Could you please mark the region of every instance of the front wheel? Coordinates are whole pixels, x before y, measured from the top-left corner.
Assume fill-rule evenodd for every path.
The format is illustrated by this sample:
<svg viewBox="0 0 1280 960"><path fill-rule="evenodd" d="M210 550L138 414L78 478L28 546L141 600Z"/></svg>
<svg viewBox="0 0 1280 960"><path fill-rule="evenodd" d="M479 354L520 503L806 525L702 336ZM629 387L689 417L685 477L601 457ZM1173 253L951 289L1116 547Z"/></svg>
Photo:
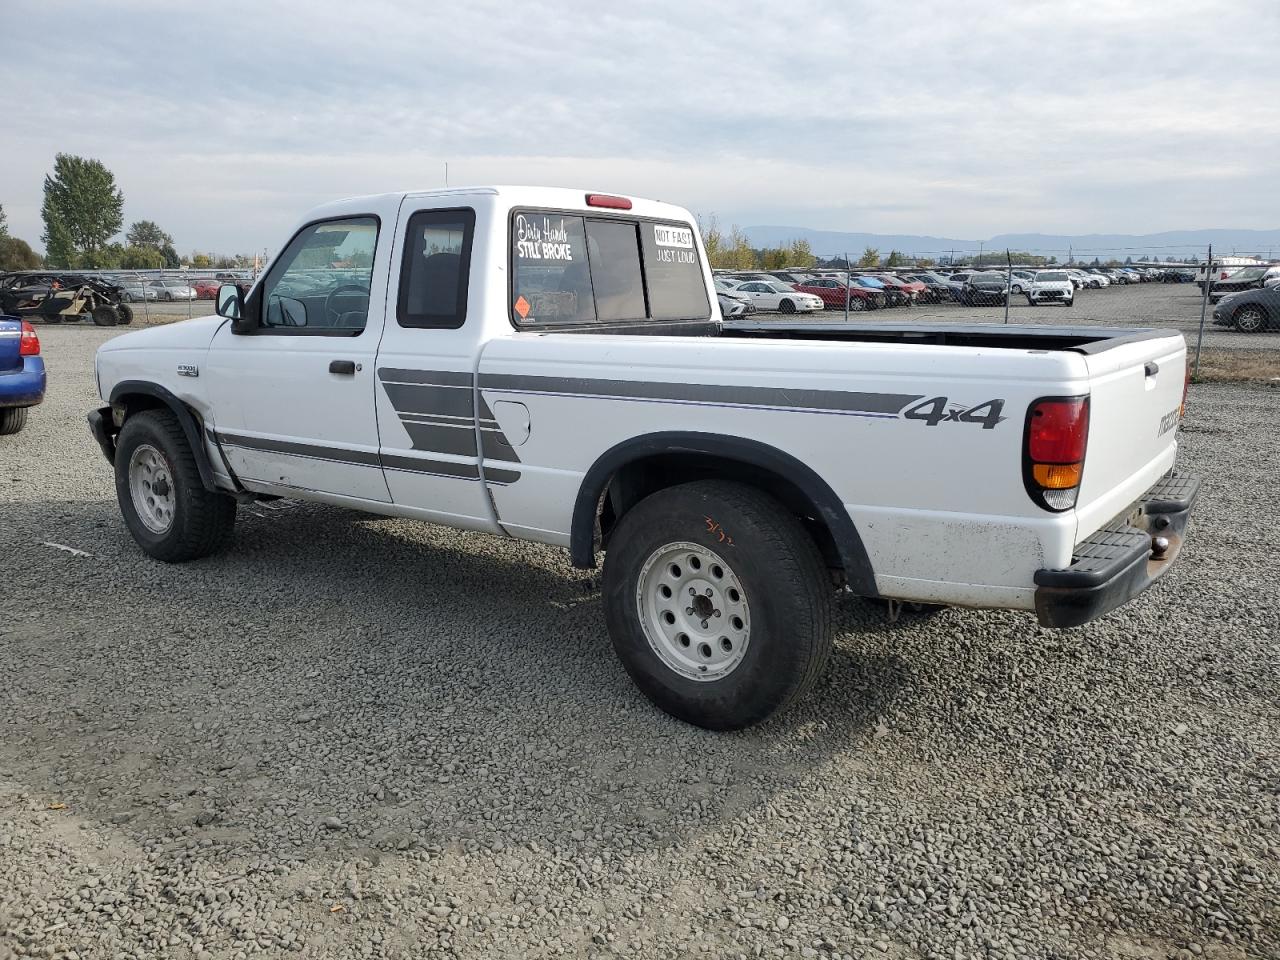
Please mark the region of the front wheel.
<svg viewBox="0 0 1280 960"><path fill-rule="evenodd" d="M780 311L785 314L791 314L796 312L796 307L794 302L788 298L781 301L779 307Z"/></svg>
<svg viewBox="0 0 1280 960"><path fill-rule="evenodd" d="M230 539L236 514L236 501L229 496L204 489L192 450L177 418L170 410L152 409L133 415L126 421L118 437L115 464L115 481L118 501L128 530L147 555L168 562L183 562L207 556L221 550Z"/></svg>
<svg viewBox="0 0 1280 960"><path fill-rule="evenodd" d="M723 481L701 481L664 489L643 500L625 514L612 534L604 566L603 583L608 627L616 653L636 685L657 707L688 723L714 730L740 729L759 722L805 694L819 678L830 653L832 588L828 572L816 545L798 519L774 499L750 486Z"/></svg>
<svg viewBox="0 0 1280 960"><path fill-rule="evenodd" d="M851 298L849 302L849 308L851 312L862 312L867 309L866 302L861 298Z"/></svg>
<svg viewBox="0 0 1280 960"><path fill-rule="evenodd" d="M9 407L0 409L0 435L16 434L24 427L27 421L29 408L25 407Z"/></svg>
<svg viewBox="0 0 1280 960"><path fill-rule="evenodd" d="M1074 302L1074 296L1065 300L1064 299L1064 304L1067 308L1073 306Z"/></svg>
<svg viewBox="0 0 1280 960"><path fill-rule="evenodd" d="M1260 307L1253 305L1246 305L1237 310L1233 318L1236 328L1242 332L1253 333L1260 331L1265 324L1266 318Z"/></svg>

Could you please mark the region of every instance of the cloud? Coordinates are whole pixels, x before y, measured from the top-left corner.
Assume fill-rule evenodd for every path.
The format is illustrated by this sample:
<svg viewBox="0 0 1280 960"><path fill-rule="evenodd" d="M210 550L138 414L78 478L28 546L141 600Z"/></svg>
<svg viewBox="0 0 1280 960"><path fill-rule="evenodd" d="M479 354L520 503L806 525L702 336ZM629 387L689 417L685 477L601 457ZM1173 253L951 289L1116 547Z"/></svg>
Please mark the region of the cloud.
<svg viewBox="0 0 1280 960"><path fill-rule="evenodd" d="M180 249L253 250L275 247L307 207L335 196L437 185L449 160L451 181L563 183L662 197L732 222L978 237L1004 232L1148 231L1207 226L1274 228L1280 221L1280 195L1272 187L1280 144L1280 7L1267 0L1231 4L1207 18L1202 3L1021 3L972 9L941 3L840 5L794 0L782 16L774 6L713 0L622 8L586 2L433 4L332 2L215 5L202 10L157 3L53 4L9 0L3 19L14 23L73 22L93 55L50 57L44 44L14 47L0 63L0 83L23 94L8 112L0 169L0 197L16 235L38 238L41 182L57 151L94 155L115 172L126 197L126 217L155 219L174 235Z"/></svg>

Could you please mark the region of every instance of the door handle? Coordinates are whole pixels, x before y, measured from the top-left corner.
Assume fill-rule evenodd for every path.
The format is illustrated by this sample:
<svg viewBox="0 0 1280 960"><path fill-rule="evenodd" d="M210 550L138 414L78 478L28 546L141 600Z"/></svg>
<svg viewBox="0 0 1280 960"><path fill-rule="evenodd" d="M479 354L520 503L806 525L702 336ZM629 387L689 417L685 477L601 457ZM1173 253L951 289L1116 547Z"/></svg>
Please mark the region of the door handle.
<svg viewBox="0 0 1280 960"><path fill-rule="evenodd" d="M1146 377L1155 377L1159 371L1159 365L1154 361L1145 362L1144 371Z"/></svg>
<svg viewBox="0 0 1280 960"><path fill-rule="evenodd" d="M332 360L329 365L329 372L333 374L348 375L354 375L357 369L357 365L354 361L348 360Z"/></svg>

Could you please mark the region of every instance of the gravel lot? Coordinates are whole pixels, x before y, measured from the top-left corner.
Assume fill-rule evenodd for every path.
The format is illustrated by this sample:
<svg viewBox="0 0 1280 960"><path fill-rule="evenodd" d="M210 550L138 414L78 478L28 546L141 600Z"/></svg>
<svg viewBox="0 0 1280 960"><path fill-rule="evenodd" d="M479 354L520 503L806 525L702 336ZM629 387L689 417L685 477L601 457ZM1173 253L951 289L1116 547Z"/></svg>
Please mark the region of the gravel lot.
<svg viewBox="0 0 1280 960"><path fill-rule="evenodd" d="M78 327L42 328L53 389L22 435L0 439L0 570L0 955L63 957L544 957L1261 958L1280 957L1280 556L1270 545L1280 491L1279 392L1263 387L1197 386L1191 398L1181 463L1206 480L1187 550L1173 571L1137 603L1080 631L1043 631L1026 616L958 611L892 624L862 601L843 603L836 655L818 694L788 714L743 735L715 735L673 722L644 702L612 655L597 598L559 551L291 501L242 509L232 552L176 568L145 559L121 526L107 466L83 426L94 397L91 352L114 331Z"/></svg>

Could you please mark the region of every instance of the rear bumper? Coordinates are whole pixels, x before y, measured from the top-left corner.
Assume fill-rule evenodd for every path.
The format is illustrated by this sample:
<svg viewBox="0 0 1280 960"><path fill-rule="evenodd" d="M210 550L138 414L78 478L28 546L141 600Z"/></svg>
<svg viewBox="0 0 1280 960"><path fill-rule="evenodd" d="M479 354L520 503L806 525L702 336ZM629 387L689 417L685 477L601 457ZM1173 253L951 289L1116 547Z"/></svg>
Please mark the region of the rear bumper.
<svg viewBox="0 0 1280 960"><path fill-rule="evenodd" d="M43 358L37 356L24 358L23 370L7 373L0 373L0 407L30 407L43 402L47 379Z"/></svg>
<svg viewBox="0 0 1280 960"><path fill-rule="evenodd" d="M1035 606L1040 623L1045 626L1062 628L1078 626L1114 610L1144 591L1152 582L1168 570L1180 552L1188 519L1199 489L1199 479L1170 473L1153 486L1129 511L1076 546L1072 564L1064 569L1041 569L1035 575ZM1167 540L1167 547L1157 554L1156 538Z"/></svg>

